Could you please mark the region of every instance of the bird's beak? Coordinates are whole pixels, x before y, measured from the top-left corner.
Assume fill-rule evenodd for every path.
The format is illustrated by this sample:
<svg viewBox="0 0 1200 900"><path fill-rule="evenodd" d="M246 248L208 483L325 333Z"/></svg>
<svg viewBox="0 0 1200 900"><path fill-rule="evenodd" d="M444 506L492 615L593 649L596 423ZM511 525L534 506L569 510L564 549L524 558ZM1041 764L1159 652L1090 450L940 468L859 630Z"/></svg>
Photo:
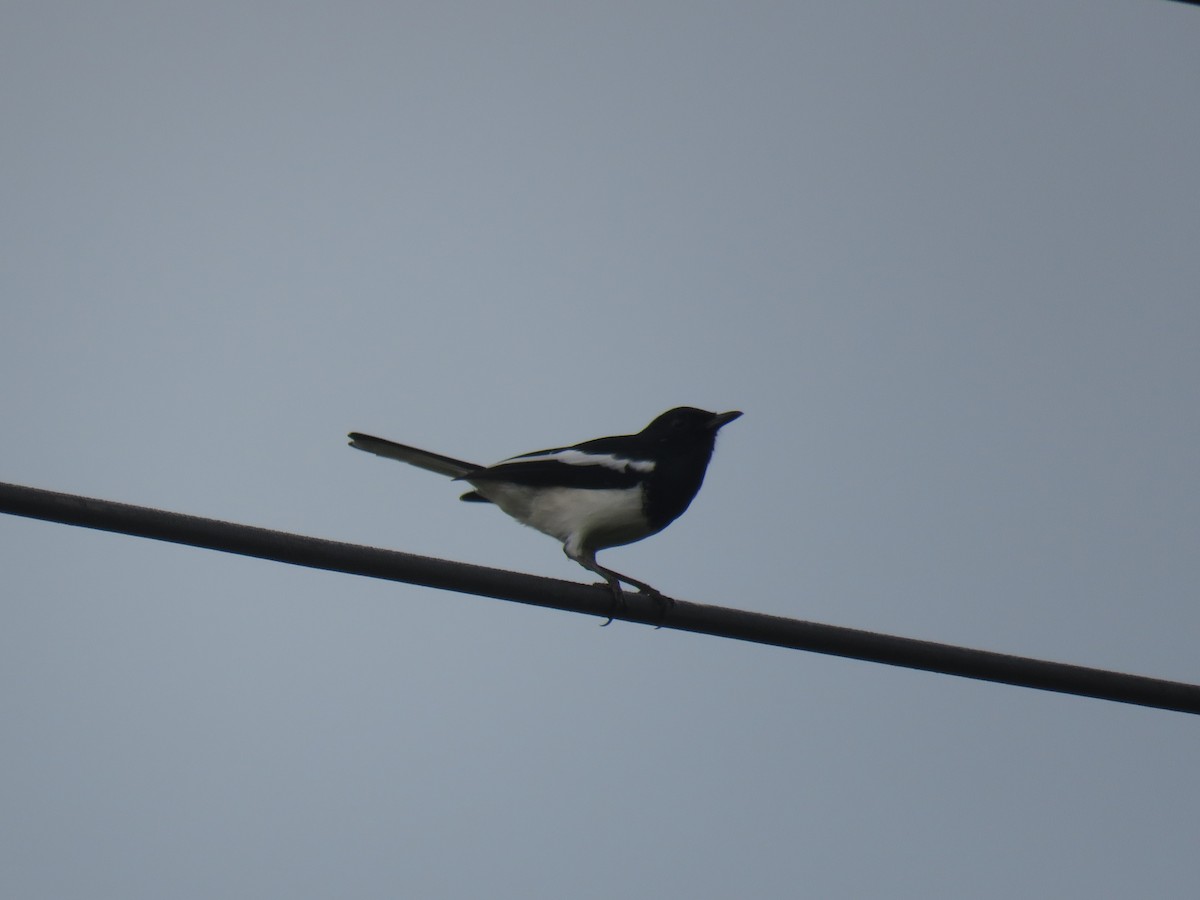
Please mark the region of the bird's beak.
<svg viewBox="0 0 1200 900"><path fill-rule="evenodd" d="M722 413L714 414L708 426L711 431L716 431L725 425L743 415L743 413L737 410Z"/></svg>

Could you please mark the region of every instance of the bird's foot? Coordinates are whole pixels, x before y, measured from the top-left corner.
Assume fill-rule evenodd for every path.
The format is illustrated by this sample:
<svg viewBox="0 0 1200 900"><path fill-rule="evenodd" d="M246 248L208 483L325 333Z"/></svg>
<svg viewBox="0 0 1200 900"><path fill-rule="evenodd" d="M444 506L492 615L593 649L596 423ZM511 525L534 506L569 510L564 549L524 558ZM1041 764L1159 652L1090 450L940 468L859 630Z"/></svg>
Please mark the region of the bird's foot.
<svg viewBox="0 0 1200 900"><path fill-rule="evenodd" d="M596 587L608 587L612 593L614 600L611 613L601 627L606 627L612 623L616 615L627 612L627 607L624 596L619 584L605 582L596 583Z"/></svg>
<svg viewBox="0 0 1200 900"><path fill-rule="evenodd" d="M668 614L675 604L675 600L647 584L636 582L637 594L653 599L660 606L660 614L658 622L655 626L656 630L661 628L665 623ZM624 593L619 584L601 582L596 584L597 587L609 586L614 600L611 613L601 627L606 627L612 623L616 615L628 612L628 607Z"/></svg>
<svg viewBox="0 0 1200 900"><path fill-rule="evenodd" d="M675 603L674 599L647 585L643 585L639 587L639 593L649 597L658 603L660 610L660 616L658 622L655 626L656 630L662 628L665 623L668 613L674 607Z"/></svg>

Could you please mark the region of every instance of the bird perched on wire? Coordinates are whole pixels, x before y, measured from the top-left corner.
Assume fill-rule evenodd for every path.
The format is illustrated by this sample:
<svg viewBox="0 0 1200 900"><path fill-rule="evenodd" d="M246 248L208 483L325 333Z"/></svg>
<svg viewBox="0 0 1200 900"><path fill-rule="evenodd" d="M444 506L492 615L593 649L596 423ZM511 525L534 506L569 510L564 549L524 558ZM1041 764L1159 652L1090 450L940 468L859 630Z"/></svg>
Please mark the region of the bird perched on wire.
<svg viewBox="0 0 1200 900"><path fill-rule="evenodd" d="M617 610L625 608L620 582L624 582L662 602L664 612L671 601L650 585L597 564L595 553L601 549L632 543L661 531L687 509L700 488L721 427L742 415L740 411L717 413L682 406L663 413L637 434L599 438L570 446L526 453L490 466L482 466L357 432L350 433L350 447L407 463L469 484L475 489L461 496L464 501L490 502L520 522L562 541L565 554L583 567L601 576L611 589Z"/></svg>

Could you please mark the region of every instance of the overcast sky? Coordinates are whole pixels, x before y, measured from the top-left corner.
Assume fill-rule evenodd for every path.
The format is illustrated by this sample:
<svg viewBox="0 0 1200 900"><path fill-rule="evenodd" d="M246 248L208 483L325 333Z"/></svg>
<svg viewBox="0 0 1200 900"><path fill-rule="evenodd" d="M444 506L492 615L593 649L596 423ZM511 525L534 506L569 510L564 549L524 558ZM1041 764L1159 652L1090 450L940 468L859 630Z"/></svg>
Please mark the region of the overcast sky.
<svg viewBox="0 0 1200 900"><path fill-rule="evenodd" d="M347 449L344 433L358 429L479 462L638 428L681 403L747 413L723 431L703 492L667 532L600 559L679 598L1200 683L1200 10L1160 0L912 0L906 3L158 2L7 2L0 27L1 480L580 581L592 581L549 540L486 507L457 503L458 487L432 474ZM209 898L1192 897L1200 878L1200 723L1193 717L709 638L329 573L0 515L0 895L23 900Z"/></svg>

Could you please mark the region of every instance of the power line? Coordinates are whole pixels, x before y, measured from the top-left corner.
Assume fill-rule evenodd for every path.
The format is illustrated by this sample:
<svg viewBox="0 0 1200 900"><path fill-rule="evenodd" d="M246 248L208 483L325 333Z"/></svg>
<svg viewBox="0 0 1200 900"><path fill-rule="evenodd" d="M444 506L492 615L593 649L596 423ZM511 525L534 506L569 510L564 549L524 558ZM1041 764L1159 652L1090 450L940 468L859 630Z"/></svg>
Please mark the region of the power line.
<svg viewBox="0 0 1200 900"><path fill-rule="evenodd" d="M613 598L607 586L595 586L323 539L0 482L0 512L189 545L310 567L456 591L608 618ZM1200 715L1200 686L779 617L730 608L677 601L666 616L664 627L977 679ZM628 594L628 609L614 618L657 625L663 612L652 598Z"/></svg>

